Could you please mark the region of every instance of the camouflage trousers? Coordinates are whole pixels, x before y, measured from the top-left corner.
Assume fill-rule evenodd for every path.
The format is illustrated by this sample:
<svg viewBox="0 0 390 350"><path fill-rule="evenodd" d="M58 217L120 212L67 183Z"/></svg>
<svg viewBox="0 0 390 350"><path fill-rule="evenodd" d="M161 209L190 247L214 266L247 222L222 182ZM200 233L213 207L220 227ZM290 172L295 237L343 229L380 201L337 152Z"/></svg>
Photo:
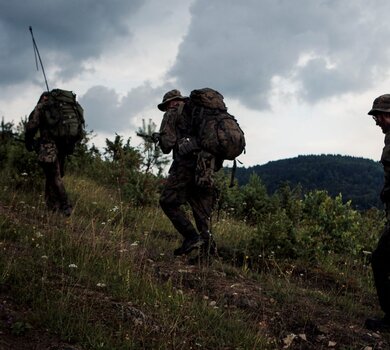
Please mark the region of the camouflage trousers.
<svg viewBox="0 0 390 350"><path fill-rule="evenodd" d="M53 144L42 144L40 148L38 156L39 163L43 170L45 175L45 201L48 209L54 211L66 211L71 207L62 178L64 174L65 155L59 153Z"/></svg>
<svg viewBox="0 0 390 350"><path fill-rule="evenodd" d="M192 167L178 167L169 174L166 182L160 197L160 204L162 209L179 233L185 238L191 238L198 235L198 231L203 236L208 238L210 226L210 219L215 198L215 190L212 188L201 188L195 184L195 169ZM197 230L195 228L182 206L187 203L191 207Z"/></svg>
<svg viewBox="0 0 390 350"><path fill-rule="evenodd" d="M374 278L376 288L379 301L381 308L387 316L390 316L390 223L389 218L390 214L388 211L387 216L387 221L386 225L378 242L378 244L372 255L372 267Z"/></svg>

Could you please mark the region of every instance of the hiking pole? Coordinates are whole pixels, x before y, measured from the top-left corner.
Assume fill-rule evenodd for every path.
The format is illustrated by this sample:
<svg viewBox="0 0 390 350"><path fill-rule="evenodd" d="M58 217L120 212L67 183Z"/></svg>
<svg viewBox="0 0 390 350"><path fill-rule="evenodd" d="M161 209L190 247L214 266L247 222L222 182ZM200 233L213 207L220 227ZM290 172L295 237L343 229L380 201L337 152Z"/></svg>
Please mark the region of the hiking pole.
<svg viewBox="0 0 390 350"><path fill-rule="evenodd" d="M34 37L33 33L32 28L30 25L29 28L31 34L33 45L35 58L37 70L39 70L37 60L37 55L39 59L39 60L42 70L46 86L48 93L49 91L49 87L47 81L45 72L44 68L39 51L36 43Z"/></svg>

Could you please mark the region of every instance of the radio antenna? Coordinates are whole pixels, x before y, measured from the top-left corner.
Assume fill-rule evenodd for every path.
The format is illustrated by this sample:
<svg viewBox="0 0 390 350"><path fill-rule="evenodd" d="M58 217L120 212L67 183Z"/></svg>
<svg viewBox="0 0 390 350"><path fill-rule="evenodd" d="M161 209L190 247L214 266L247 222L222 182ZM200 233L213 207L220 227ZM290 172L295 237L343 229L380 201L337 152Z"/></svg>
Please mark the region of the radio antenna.
<svg viewBox="0 0 390 350"><path fill-rule="evenodd" d="M37 57L38 57L42 71L44 78L47 90L49 93L49 88L44 68L40 54L33 34L32 28L30 25L29 28L31 34L33 45L35 60L37 70L39 70Z"/></svg>

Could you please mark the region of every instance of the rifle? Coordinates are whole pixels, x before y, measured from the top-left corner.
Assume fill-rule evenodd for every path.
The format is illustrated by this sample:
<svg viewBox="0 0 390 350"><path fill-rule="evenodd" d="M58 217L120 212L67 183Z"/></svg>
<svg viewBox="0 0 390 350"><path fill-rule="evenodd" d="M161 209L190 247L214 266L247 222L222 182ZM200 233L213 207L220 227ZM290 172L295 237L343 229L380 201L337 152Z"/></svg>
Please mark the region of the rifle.
<svg viewBox="0 0 390 350"><path fill-rule="evenodd" d="M153 134L148 134L140 132L137 132L136 135L143 138L146 142L153 143L157 144L160 140L160 133L156 132L151 133Z"/></svg>

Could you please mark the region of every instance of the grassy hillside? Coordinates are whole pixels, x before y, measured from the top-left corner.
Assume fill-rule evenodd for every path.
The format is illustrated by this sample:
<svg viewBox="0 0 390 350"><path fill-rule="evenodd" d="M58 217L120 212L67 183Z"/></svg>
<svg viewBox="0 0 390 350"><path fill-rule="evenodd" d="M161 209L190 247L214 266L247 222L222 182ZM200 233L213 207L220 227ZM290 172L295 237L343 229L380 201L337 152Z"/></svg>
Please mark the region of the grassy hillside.
<svg viewBox="0 0 390 350"><path fill-rule="evenodd" d="M365 316L379 312L365 253L359 253L356 257L342 256L330 251L317 259L278 259L273 255L258 251L255 257L252 247L261 228L257 225L249 225L223 213L213 227L220 249L219 258L210 266L189 266L185 258L173 258L172 250L179 243L177 234L157 206L140 207L124 201L120 189L106 188L91 180L78 176L66 176L66 185L75 204L74 215L67 219L45 211L41 190L8 187L2 180L0 195L0 243L2 250L0 260L1 336L0 349L295 349L361 349L365 348L386 349L390 340L386 335L371 333L362 328ZM370 217L364 217L365 223L372 225Z"/></svg>
<svg viewBox="0 0 390 350"><path fill-rule="evenodd" d="M212 221L212 230L218 244L218 256L211 265L189 265L186 257L175 258L172 251L180 242L179 237L158 206L159 189L164 177L150 173L152 167L162 170L164 159L151 143L137 149L117 135L114 141L107 140L104 154L83 144L77 149L76 156L69 158L65 181L74 209L73 216L67 218L46 211L43 198L43 176L34 153L27 153L22 144L9 133L3 132L0 146L0 349L36 350L135 349L389 349L390 335L369 332L362 327L366 317L380 313L373 285L369 261L384 222L383 213L375 208L362 212L356 210L340 196L332 197L326 192L317 189L303 193L297 188L283 185L270 195L259 176L252 175L246 184L228 188L229 178L222 173L216 178L220 194Z"/></svg>
<svg viewBox="0 0 390 350"><path fill-rule="evenodd" d="M301 185L304 192L319 189L326 190L330 195L334 197L341 193L345 201L351 200L353 207L363 210L373 207L383 208L379 199L379 195L383 181L383 170L381 164L368 159L348 156L334 155L307 155L288 159L273 161L263 165L237 169L237 177L241 185L247 183L251 174L255 173L261 178L270 193L275 192L284 182L288 182L293 186Z"/></svg>

